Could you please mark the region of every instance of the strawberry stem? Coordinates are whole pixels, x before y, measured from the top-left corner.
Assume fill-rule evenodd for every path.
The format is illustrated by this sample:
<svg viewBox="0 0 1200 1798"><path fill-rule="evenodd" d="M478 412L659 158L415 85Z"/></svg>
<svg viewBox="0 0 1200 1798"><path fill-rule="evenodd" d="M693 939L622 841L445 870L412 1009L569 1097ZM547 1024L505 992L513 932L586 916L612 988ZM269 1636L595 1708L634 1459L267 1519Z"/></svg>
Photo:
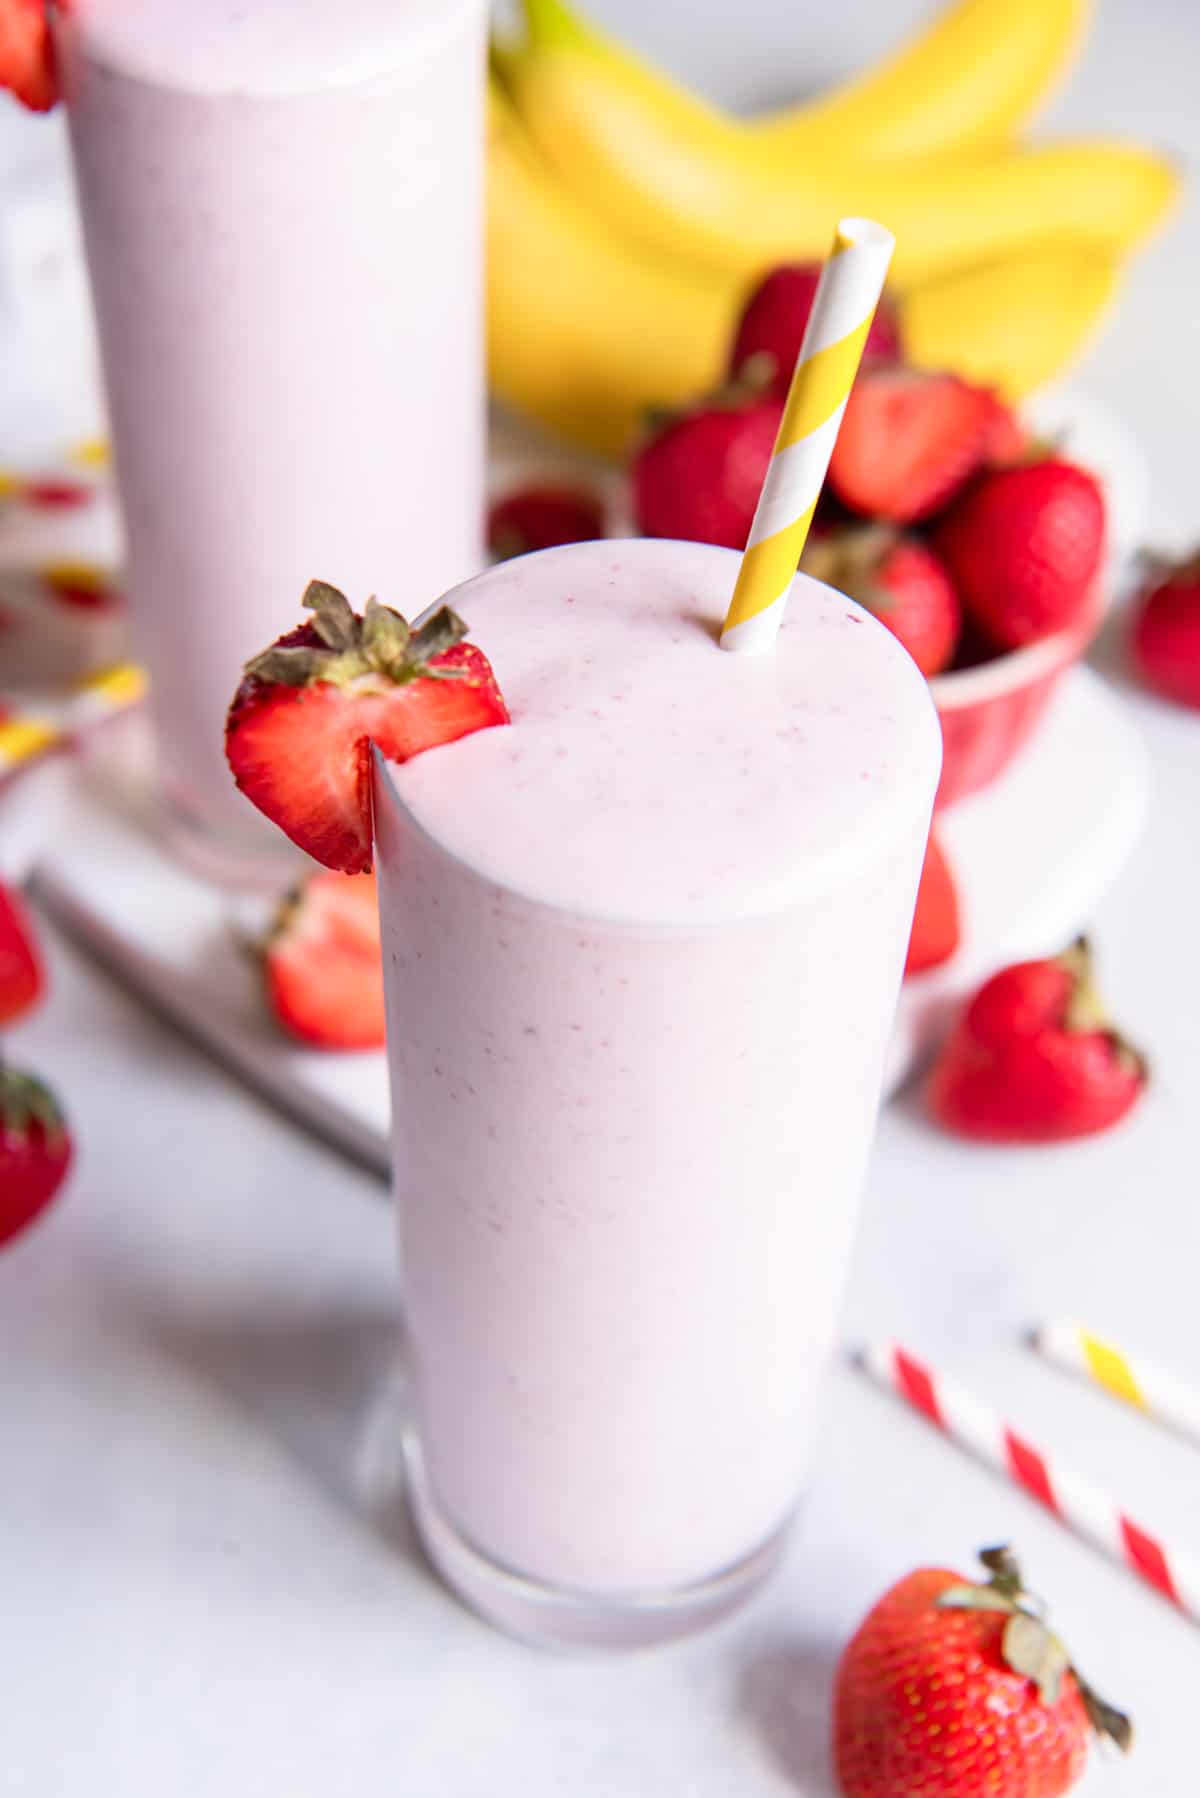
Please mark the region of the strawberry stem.
<svg viewBox="0 0 1200 1798"><path fill-rule="evenodd" d="M1061 1640L1051 1632L1046 1622L1042 1601L1024 1589L1019 1566L1011 1549L1005 1545L981 1550L979 1558L991 1576L985 1585L960 1584L945 1589L935 1601L937 1608L1002 1612L1008 1615L1001 1642L1001 1654L1011 1670L1031 1680L1037 1686L1040 1702L1052 1707L1060 1700L1064 1675L1070 1671L1095 1733L1113 1740L1124 1753L1130 1751L1134 1729L1129 1717L1099 1697L1080 1676Z"/></svg>
<svg viewBox="0 0 1200 1798"><path fill-rule="evenodd" d="M0 1063L0 1135L9 1133L22 1134L33 1124L39 1125L48 1144L57 1145L65 1134L64 1120L57 1103L47 1087L33 1076L21 1072L4 1063Z"/></svg>
<svg viewBox="0 0 1200 1798"><path fill-rule="evenodd" d="M1097 1033L1104 1036L1121 1068L1144 1082L1150 1075L1146 1057L1113 1026L1094 979L1094 957L1089 939L1082 934L1056 960L1070 974L1073 984L1063 1017L1063 1026L1070 1033Z"/></svg>
<svg viewBox="0 0 1200 1798"><path fill-rule="evenodd" d="M246 675L271 683L295 687L324 683L345 687L365 676L376 676L398 686L420 678L459 678L459 670L434 668L430 664L467 635L467 626L450 607L442 605L415 633L403 616L374 597L368 600L363 618L354 613L344 593L324 581L311 581L302 602L313 614L313 629L320 641L282 643L271 647L246 663Z"/></svg>

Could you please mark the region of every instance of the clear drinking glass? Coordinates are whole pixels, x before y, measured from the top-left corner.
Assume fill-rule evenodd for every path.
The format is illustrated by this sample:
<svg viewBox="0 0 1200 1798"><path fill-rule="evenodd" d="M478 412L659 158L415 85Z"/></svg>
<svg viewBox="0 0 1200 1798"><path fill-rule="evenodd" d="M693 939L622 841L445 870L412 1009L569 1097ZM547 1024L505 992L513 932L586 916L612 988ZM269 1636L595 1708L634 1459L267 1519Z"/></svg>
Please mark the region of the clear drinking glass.
<svg viewBox="0 0 1200 1798"><path fill-rule="evenodd" d="M483 0L247 0L235 9L185 0L77 0L58 14L58 43L128 540L128 586L137 655L148 665L167 820L177 842L215 870L272 855L277 840L231 785L223 757L223 718L244 660L296 621L298 598L314 575L338 581L360 604L377 589L398 603L439 591L482 567L484 396L481 274L484 42Z"/></svg>
<svg viewBox="0 0 1200 1798"><path fill-rule="evenodd" d="M408 1462L414 1513L431 1556L459 1593L499 1624L547 1642L635 1644L687 1630L738 1604L775 1561L807 1475L823 1366L831 1347L940 764L940 733L924 678L886 628L831 589L798 575L775 653L727 655L715 643L738 565L730 551L644 540L571 546L501 565L450 596L494 666L514 720L396 768L376 759L375 802L394 1118L395 1178L412 1380Z"/></svg>

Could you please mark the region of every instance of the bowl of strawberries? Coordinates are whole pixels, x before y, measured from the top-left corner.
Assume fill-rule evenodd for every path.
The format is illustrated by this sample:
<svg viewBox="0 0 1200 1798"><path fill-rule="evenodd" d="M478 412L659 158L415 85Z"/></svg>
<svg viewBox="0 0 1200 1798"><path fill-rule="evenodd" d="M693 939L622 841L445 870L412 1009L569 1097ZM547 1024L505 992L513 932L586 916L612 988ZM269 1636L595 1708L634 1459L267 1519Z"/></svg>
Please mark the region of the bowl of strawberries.
<svg viewBox="0 0 1200 1798"><path fill-rule="evenodd" d="M885 296L868 337L860 373L847 405L802 567L867 606L898 635L927 677L942 722L945 764L937 803L943 808L986 786L1001 773L1034 732L1061 678L1086 652L1103 612L1109 536L1104 486L1097 474L1038 436L994 390L951 372L912 368L904 360L897 319ZM630 468L632 513L641 533L744 546L820 271L808 264L776 268L752 294L735 336L725 388L659 425L641 444Z"/></svg>

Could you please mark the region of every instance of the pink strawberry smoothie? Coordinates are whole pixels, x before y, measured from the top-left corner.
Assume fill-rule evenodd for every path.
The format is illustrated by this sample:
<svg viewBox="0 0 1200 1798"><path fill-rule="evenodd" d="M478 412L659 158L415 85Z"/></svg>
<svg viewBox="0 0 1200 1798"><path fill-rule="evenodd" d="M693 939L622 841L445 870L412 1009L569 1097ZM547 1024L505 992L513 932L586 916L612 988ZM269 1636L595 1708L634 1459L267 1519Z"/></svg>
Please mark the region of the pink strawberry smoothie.
<svg viewBox="0 0 1200 1798"><path fill-rule="evenodd" d="M253 830L259 822L230 784L222 753L223 715L243 661L294 621L300 593L314 574L338 578L361 603L370 591L422 597L463 579L481 566L483 415L481 213L484 28L482 0L74 0L58 25L73 149L128 534L129 582L138 654L149 664L164 777L174 804L215 833Z"/></svg>
<svg viewBox="0 0 1200 1798"><path fill-rule="evenodd" d="M832 1341L939 768L940 733L925 681L889 630L831 589L797 576L776 654L739 657L715 644L738 558L707 546L638 540L569 546L502 565L450 596L494 666L514 720L398 766L377 763L376 820L393 1092L395 1164L418 1451L428 1508L476 1554L541 1586L602 1597L678 1591L742 1562L785 1525L805 1481L824 1364Z"/></svg>

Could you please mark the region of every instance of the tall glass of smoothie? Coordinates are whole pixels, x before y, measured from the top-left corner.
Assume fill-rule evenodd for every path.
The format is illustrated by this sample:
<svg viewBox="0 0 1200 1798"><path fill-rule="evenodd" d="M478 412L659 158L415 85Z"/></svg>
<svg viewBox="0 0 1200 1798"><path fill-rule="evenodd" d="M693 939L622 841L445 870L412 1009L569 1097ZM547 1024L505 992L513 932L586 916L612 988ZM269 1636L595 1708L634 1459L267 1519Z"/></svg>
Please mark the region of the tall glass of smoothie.
<svg viewBox="0 0 1200 1798"><path fill-rule="evenodd" d="M335 572L356 590L428 596L482 566L483 367L481 265L484 0L72 0L56 27L128 538L128 585L138 655L149 665L162 781L175 834L217 867L274 841L230 784L221 751L224 709L244 659L292 621L296 595L311 575Z"/></svg>
<svg viewBox="0 0 1200 1798"><path fill-rule="evenodd" d="M925 681L892 634L838 592L798 575L773 655L723 655L715 645L739 563L731 552L693 544L639 540L575 545L503 564L451 596L495 670L513 720L397 766L375 759L375 807L394 1116L395 1170L412 1379L408 1466L414 1510L429 1553L453 1586L493 1621L541 1641L619 1645L651 1641L697 1626L741 1602L776 1560L806 1481L824 1365L832 1343L940 763L940 733Z"/></svg>

